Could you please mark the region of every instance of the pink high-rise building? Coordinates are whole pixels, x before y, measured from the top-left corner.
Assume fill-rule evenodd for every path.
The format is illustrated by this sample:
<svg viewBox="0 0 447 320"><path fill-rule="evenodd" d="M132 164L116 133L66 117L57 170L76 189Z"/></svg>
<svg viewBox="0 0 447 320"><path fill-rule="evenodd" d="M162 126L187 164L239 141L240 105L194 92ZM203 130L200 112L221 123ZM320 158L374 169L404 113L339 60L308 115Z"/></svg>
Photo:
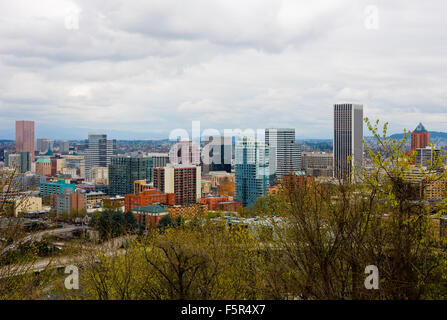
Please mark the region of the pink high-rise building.
<svg viewBox="0 0 447 320"><path fill-rule="evenodd" d="M16 148L16 152L29 152L33 160L34 158L34 152L35 148L34 141L34 121L16 121L16 140L15 144Z"/></svg>

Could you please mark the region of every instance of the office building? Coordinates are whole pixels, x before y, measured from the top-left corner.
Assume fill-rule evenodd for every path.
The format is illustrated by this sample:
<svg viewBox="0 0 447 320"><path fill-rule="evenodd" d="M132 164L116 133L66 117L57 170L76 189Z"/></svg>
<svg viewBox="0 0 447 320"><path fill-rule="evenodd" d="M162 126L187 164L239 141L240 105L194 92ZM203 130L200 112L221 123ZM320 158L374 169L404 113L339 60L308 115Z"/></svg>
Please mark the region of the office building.
<svg viewBox="0 0 447 320"><path fill-rule="evenodd" d="M31 171L31 154L28 152L20 152L20 165L21 171L19 172L24 173L30 171Z"/></svg>
<svg viewBox="0 0 447 320"><path fill-rule="evenodd" d="M34 121L16 121L16 136L15 147L17 153L24 152L29 152L33 161L34 157L35 146L34 127Z"/></svg>
<svg viewBox="0 0 447 320"><path fill-rule="evenodd" d="M109 194L113 196L118 195L124 195L133 193L134 183L137 180L152 180L152 159L147 157L111 157L111 162L109 168L109 185L110 189Z"/></svg>
<svg viewBox="0 0 447 320"><path fill-rule="evenodd" d="M301 169L302 162L301 155L302 151L300 143L295 142L295 129L289 129L279 128L277 129L273 128L265 130L265 142L270 150L270 175L271 183L276 179L282 180L283 177Z"/></svg>
<svg viewBox="0 0 447 320"><path fill-rule="evenodd" d="M58 174L62 173L62 169L66 166L66 163L64 158L53 157L52 159L51 157L51 174L52 176L56 176Z"/></svg>
<svg viewBox="0 0 447 320"><path fill-rule="evenodd" d="M358 104L334 104L334 140L333 144L334 148L334 177L338 179L352 179L354 165L360 168L363 164L363 106ZM351 156L351 162L349 160Z"/></svg>
<svg viewBox="0 0 447 320"><path fill-rule="evenodd" d="M36 174L39 176L51 176L51 159L47 158L40 158L38 159L37 159L35 164L36 170Z"/></svg>
<svg viewBox="0 0 447 320"><path fill-rule="evenodd" d="M415 163L416 165L420 165L423 167L427 167L432 166L436 163L437 159L441 157L442 155L442 150L437 148L433 148L429 146L428 146L424 148L417 148L416 151Z"/></svg>
<svg viewBox="0 0 447 320"><path fill-rule="evenodd" d="M64 154L63 159L65 159L65 167L68 169L73 169L75 172L75 176L71 177L78 178L85 178L85 157L82 155L65 155Z"/></svg>
<svg viewBox="0 0 447 320"><path fill-rule="evenodd" d="M106 134L100 133L89 133L87 145L88 143L86 158L85 169L85 173L87 180L89 177L89 170L93 167L109 167L111 157L113 156L116 150L116 140L108 140Z"/></svg>
<svg viewBox="0 0 447 320"><path fill-rule="evenodd" d="M21 172L21 158L20 154L15 153L13 154L9 154L8 157L8 167L12 169L16 170L17 174Z"/></svg>
<svg viewBox="0 0 447 320"><path fill-rule="evenodd" d="M67 183L63 180L60 180L56 182L40 182L40 197L45 197L49 195L59 194L63 193L64 188L65 189L71 189L73 193L74 191L75 193L75 184Z"/></svg>
<svg viewBox="0 0 447 320"><path fill-rule="evenodd" d="M65 140L61 141L59 141L59 153L64 154L68 154L69 152L69 142Z"/></svg>
<svg viewBox="0 0 447 320"><path fill-rule="evenodd" d="M269 189L269 178L270 180L269 163L270 157L269 152L269 148L265 143L250 137L243 137L242 139L236 142L235 153L235 200L242 202L243 206L252 206L258 198L267 194Z"/></svg>
<svg viewBox="0 0 447 320"><path fill-rule="evenodd" d="M105 167L91 167L90 172L88 180L89 181L95 184L103 184L108 185L109 183L109 168Z"/></svg>
<svg viewBox="0 0 447 320"><path fill-rule="evenodd" d="M208 136L210 137L205 137L203 141L204 145L202 152L202 156L203 164L202 163L203 174L206 175L212 171L225 171L231 174L232 147L232 137L218 136Z"/></svg>
<svg viewBox="0 0 447 320"><path fill-rule="evenodd" d="M36 151L38 151L40 153L46 153L50 147L51 150L52 148L53 150L53 141L49 139L45 138L37 138L36 147Z"/></svg>
<svg viewBox="0 0 447 320"><path fill-rule="evenodd" d="M86 202L84 194L78 189L75 193L71 188L65 188L61 194L55 194L56 200L56 211L59 215L65 211L69 216L74 211L80 211L86 208Z"/></svg>
<svg viewBox="0 0 447 320"><path fill-rule="evenodd" d="M316 177L333 177L333 154L324 152L302 152L302 168L306 173L308 175Z"/></svg>
<svg viewBox="0 0 447 320"><path fill-rule="evenodd" d="M419 123L419 124L416 128L412 133L411 138L411 149L412 151L416 151L416 149L422 149L427 147L430 143L430 134L425 128L422 123Z"/></svg>
<svg viewBox="0 0 447 320"><path fill-rule="evenodd" d="M169 154L167 153L150 153L149 152L148 157L152 159L152 164L153 168L164 167L169 163Z"/></svg>
<svg viewBox="0 0 447 320"><path fill-rule="evenodd" d="M200 166L190 165L186 164L180 165L169 164L165 167L153 169L154 177L154 187L159 190L163 191L165 193L175 193L175 204L180 205L198 203L201 197L201 170Z"/></svg>

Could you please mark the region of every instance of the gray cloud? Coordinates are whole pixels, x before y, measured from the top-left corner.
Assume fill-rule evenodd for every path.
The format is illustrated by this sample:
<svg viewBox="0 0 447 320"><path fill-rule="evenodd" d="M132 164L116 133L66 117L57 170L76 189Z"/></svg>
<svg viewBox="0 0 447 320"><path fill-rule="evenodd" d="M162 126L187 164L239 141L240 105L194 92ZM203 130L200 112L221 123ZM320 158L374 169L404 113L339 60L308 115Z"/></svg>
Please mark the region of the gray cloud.
<svg viewBox="0 0 447 320"><path fill-rule="evenodd" d="M137 137L166 135L174 128L190 129L191 121L200 119L203 128L260 128L276 126L296 127L298 137L332 137L332 104L339 102L359 102L365 104L365 115L391 122L391 131L400 132L404 127L412 130L420 120L431 130L447 131L447 65L445 61L447 46L445 30L447 23L440 13L447 9L447 4L441 0L433 0L429 2L330 0L304 1L288 0L212 1L204 0L176 1L172 0L128 1L119 0L93 1L50 0L37 2L19 0L0 3L0 125L14 134L14 119L36 119L38 129L48 135L54 125L54 137L71 138L74 131L61 128L90 128L135 133ZM365 28L365 9L369 4L378 7L379 27L376 31ZM78 21L79 29L66 28L73 19Z"/></svg>

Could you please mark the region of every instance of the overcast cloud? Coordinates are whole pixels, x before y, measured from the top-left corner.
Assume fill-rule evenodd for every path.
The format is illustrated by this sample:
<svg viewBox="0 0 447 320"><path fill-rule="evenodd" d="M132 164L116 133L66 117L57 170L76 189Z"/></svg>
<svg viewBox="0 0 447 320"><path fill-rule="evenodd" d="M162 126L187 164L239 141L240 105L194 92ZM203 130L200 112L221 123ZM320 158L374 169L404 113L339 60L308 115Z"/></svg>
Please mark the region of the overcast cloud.
<svg viewBox="0 0 447 320"><path fill-rule="evenodd" d="M130 1L118 0L63 0L31 1L16 0L0 2L0 138L14 138L14 119L36 120L37 135L52 138L85 138L87 130L102 130L117 138L146 138L167 136L173 128L190 129L192 120L201 120L201 129L295 127L298 138L332 138L332 105L339 102L363 103L367 117L389 121L393 132L414 128L420 120L431 131L447 131L447 2L443 0L412 1L396 0L314 0L310 1L282 0L175 0ZM378 22L371 19L373 11L367 8L378 8Z"/></svg>

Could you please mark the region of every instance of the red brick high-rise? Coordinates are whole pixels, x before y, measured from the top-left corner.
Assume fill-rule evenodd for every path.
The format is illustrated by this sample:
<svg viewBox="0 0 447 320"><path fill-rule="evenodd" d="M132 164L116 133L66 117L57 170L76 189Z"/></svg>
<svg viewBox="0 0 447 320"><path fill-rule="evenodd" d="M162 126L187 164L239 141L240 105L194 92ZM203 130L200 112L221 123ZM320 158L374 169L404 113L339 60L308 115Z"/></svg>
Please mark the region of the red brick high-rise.
<svg viewBox="0 0 447 320"><path fill-rule="evenodd" d="M411 140L411 150L414 151L419 148L426 148L430 143L430 134L420 122L419 124L416 128L412 133Z"/></svg>
<svg viewBox="0 0 447 320"><path fill-rule="evenodd" d="M155 188L164 192L165 193L175 193L175 203L179 205L199 203L201 196L201 167L192 165L175 165L169 164L165 167L157 168L153 168L153 179Z"/></svg>
<svg viewBox="0 0 447 320"><path fill-rule="evenodd" d="M34 143L34 121L25 121L16 121L16 139L15 144L16 148L16 152L29 152L33 160L34 158L34 151L35 147Z"/></svg>

